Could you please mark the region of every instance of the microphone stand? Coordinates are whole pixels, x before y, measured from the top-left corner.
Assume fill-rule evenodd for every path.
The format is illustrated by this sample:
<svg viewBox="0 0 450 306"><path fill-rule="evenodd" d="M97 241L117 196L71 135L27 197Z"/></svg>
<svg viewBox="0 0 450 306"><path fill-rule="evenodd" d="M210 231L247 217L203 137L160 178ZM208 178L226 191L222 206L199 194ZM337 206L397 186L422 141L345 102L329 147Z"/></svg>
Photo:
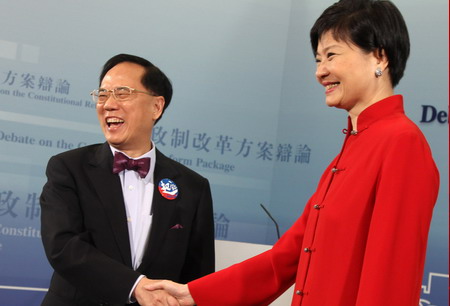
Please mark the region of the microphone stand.
<svg viewBox="0 0 450 306"><path fill-rule="evenodd" d="M263 204L260 204L261 208L262 207L265 212L273 222L275 224L278 238L279 240L280 236L279 227L277 223L270 213L265 207Z"/></svg>

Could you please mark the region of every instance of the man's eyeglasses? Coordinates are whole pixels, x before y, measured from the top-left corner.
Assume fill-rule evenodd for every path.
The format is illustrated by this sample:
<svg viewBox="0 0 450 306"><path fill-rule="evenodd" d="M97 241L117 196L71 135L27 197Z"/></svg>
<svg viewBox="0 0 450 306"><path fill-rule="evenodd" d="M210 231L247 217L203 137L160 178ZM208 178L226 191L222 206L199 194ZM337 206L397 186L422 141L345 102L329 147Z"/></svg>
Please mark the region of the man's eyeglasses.
<svg viewBox="0 0 450 306"><path fill-rule="evenodd" d="M94 90L90 93L94 102L97 104L103 104L107 101L111 94L112 94L115 100L119 102L127 101L133 93L142 93L147 94L152 96L156 96L154 93L142 91L126 86L121 86L123 87L117 87L111 90L102 89L102 88Z"/></svg>

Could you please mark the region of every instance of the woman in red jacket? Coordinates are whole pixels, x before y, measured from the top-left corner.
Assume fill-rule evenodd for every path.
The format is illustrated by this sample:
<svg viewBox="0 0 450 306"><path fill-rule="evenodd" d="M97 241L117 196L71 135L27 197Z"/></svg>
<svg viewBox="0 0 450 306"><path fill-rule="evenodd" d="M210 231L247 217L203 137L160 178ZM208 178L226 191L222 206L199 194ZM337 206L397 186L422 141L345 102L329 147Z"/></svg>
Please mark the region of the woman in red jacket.
<svg viewBox="0 0 450 306"><path fill-rule="evenodd" d="M315 192L307 203L302 215L274 246L271 250L236 265L183 285L165 281L156 283L148 289L164 288L177 298L181 305L268 305L295 282L292 305L313 306L377 306L381 305L416 306L419 301L428 232L439 184L439 175L426 140L416 125L404 115L402 95L394 95L394 89L403 75L410 48L407 28L400 12L390 1L362 0L341 0L325 10L313 26L310 33L312 46L317 64L316 75L317 81L324 86L326 104L348 111L348 127L341 151L326 169Z"/></svg>

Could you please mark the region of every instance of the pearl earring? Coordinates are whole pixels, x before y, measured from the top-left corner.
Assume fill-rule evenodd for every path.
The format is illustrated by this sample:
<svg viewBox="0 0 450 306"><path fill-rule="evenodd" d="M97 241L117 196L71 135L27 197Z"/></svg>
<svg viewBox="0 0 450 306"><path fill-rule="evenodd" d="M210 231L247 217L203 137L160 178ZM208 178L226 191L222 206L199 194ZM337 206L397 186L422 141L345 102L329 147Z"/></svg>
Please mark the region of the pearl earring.
<svg viewBox="0 0 450 306"><path fill-rule="evenodd" d="M375 72L375 75L377 78L382 76L383 73L380 67L378 67Z"/></svg>

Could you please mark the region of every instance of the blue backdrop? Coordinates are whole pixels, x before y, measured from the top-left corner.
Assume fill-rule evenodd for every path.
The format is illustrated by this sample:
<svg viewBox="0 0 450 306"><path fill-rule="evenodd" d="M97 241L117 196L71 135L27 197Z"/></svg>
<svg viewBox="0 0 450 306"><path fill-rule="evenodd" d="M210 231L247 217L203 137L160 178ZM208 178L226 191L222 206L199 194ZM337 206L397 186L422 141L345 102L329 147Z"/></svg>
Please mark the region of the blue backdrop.
<svg viewBox="0 0 450 306"><path fill-rule="evenodd" d="M100 68L109 57L122 52L143 56L158 65L171 79L175 89L173 101L155 130L154 141L160 150L210 179L214 201L217 239L269 244L277 240L275 227L259 205L264 204L278 221L282 233L296 220L313 191L324 168L339 150L343 139L341 129L346 127L346 112L325 107L323 90L314 79L315 62L310 48L308 32L314 21L331 2L310 0L238 0L224 1L193 0L117 1L0 0L0 184L0 305L39 305L52 273L41 247L38 198L45 180L44 172L49 156L87 144L104 141L89 94L97 85ZM393 0L404 15L410 31L412 51L405 75L396 92L404 95L407 113L420 127L428 139L441 174L441 188L432 223L420 305L448 305L448 0L415 1Z"/></svg>

